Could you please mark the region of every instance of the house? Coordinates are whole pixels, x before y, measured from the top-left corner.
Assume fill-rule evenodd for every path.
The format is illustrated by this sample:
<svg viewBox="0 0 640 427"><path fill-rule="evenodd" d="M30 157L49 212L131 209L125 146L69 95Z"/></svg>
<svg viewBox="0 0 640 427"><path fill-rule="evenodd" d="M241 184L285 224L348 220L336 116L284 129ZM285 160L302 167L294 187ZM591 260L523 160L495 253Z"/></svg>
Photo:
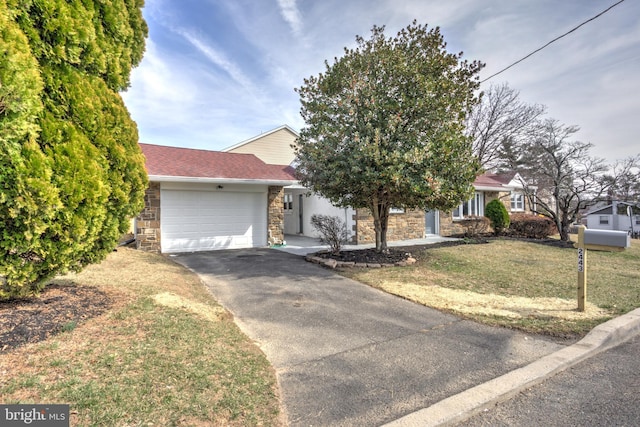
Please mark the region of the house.
<svg viewBox="0 0 640 427"><path fill-rule="evenodd" d="M473 184L476 190L473 199L463 203L451 212L412 210L406 212L402 210L392 210L389 220L387 235L389 241L421 238L427 235L435 235L450 236L464 233L461 220L470 216L483 216L486 204L497 197L504 202L508 212L532 212L532 208L528 203L524 193L521 177L515 173L505 174L486 174L479 176ZM296 184L284 188L284 226L285 234L299 234L312 237L318 237L310 224L311 215L316 214L338 216L346 223L352 242L358 244L375 242L375 234L373 220L367 209L336 208L326 199L309 193L308 189ZM267 163L278 162L293 163L295 156L293 147L298 136L297 132L285 125L230 147L222 151L236 153L253 153Z"/></svg>
<svg viewBox="0 0 640 427"><path fill-rule="evenodd" d="M139 144L146 159L146 167L149 179L149 186L145 195L145 209L136 219L136 245L139 249L167 253L257 247L284 240L283 215L283 188L296 182L291 168L287 165L270 165L251 154L229 153L145 144Z"/></svg>
<svg viewBox="0 0 640 427"><path fill-rule="evenodd" d="M594 229L614 230L630 232L637 234L640 230L640 206L632 203L617 201L613 201L605 206L595 207L585 214L587 228Z"/></svg>
<svg viewBox="0 0 640 427"><path fill-rule="evenodd" d="M343 220L351 232L351 237L355 241L353 230L356 223L354 217L356 210L349 208L337 208L326 199L316 195L312 195L307 188L296 183L287 187L284 192L283 199L284 230L285 234L297 234L312 237L319 237L311 225L311 217L315 214L320 214L332 216L337 216ZM277 128L222 150L223 152L253 154L265 162L271 164L276 163L293 165L295 154L293 147L298 136L297 132L286 124Z"/></svg>
<svg viewBox="0 0 640 427"><path fill-rule="evenodd" d="M293 147L298 134L291 128L285 125L220 151L212 151L144 144L139 144L145 156L149 183L145 198L145 209L135 220L136 244L138 248L151 251L170 253L266 246L283 241L287 233L315 237L319 237L311 225L311 217L315 214L337 216L345 221L352 242L358 244L376 242L373 219L368 210L336 207L323 197L311 193L297 182L292 165L295 155ZM483 216L485 205L495 198L502 200L509 212L527 212L532 209L526 202L519 175L512 174L483 174L474 181L475 195L450 212L393 209L389 219L387 237L389 241L416 239L431 235L451 236L464 233L462 220L470 216Z"/></svg>

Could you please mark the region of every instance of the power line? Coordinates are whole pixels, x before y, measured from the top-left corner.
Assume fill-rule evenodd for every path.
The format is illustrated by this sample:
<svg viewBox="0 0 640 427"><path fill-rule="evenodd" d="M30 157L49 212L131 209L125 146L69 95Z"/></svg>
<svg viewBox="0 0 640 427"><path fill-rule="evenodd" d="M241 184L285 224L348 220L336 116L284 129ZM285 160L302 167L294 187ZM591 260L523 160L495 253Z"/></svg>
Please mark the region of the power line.
<svg viewBox="0 0 640 427"><path fill-rule="evenodd" d="M547 47L553 43L575 31L584 25L596 19L606 13L610 10L622 3L625 0L621 0L591 18L581 23L577 26L565 33L559 36L515 62L497 72L479 82L482 83L500 74L523 61L531 56Z"/></svg>

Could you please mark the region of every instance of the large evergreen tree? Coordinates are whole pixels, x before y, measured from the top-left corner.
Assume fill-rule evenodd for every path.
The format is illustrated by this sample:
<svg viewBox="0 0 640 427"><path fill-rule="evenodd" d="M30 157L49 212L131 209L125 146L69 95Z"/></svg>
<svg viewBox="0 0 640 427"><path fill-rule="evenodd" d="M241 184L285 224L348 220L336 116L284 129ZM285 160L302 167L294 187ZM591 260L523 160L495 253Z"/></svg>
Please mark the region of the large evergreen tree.
<svg viewBox="0 0 640 427"><path fill-rule="evenodd" d="M128 227L129 219L142 210L144 191L147 183L143 156L139 148L137 130L118 92L129 87L130 71L142 58L147 28L141 13L143 0L113 0L108 2L88 0L0 0L0 48L4 54L0 59L0 141L3 147L0 162L0 298L31 295L41 289L45 279L65 270L78 270L90 263L102 260L115 246L119 237Z"/></svg>
<svg viewBox="0 0 640 427"><path fill-rule="evenodd" d="M386 234L390 208L451 209L470 196L479 165L473 155L471 139L464 134L465 115L477 100L474 95L478 86L477 75L482 65L477 62L470 63L461 59L462 54L449 54L438 28L430 29L415 22L391 38L385 38L384 27L374 27L369 41L358 36L356 49L345 49L344 55L332 65L326 64L326 72L307 79L299 90L302 106L301 113L306 123L297 142L297 175L304 185L340 206L370 209L374 219L377 251L386 251Z"/></svg>

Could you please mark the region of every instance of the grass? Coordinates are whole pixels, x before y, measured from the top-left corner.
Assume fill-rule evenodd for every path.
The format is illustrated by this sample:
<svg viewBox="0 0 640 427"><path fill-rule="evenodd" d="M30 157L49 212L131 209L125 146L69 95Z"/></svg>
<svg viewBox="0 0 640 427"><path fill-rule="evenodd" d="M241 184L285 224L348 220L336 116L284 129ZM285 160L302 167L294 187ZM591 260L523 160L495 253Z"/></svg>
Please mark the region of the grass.
<svg viewBox="0 0 640 427"><path fill-rule="evenodd" d="M96 286L109 293L118 303L106 314L77 325L69 325L64 333L37 344L25 346L3 355L0 365L0 394L4 403L70 403L72 413L71 424L81 426L99 425L124 426L281 425L275 375L264 355L234 324L229 314L216 303L195 275L162 256L121 248L101 264L92 266L80 274L61 277L57 281L74 282L82 286Z"/></svg>
<svg viewBox="0 0 640 427"><path fill-rule="evenodd" d="M462 245L419 250L413 254L419 262L409 267L361 270L356 269L342 271L346 276L416 302L487 324L520 329L528 332L541 333L562 337L581 337L598 324L640 307L640 242L636 241L625 252L615 253L588 251L588 265L587 308L585 312L577 312L577 253L575 249L562 249L534 243L510 240L494 240L487 244Z"/></svg>

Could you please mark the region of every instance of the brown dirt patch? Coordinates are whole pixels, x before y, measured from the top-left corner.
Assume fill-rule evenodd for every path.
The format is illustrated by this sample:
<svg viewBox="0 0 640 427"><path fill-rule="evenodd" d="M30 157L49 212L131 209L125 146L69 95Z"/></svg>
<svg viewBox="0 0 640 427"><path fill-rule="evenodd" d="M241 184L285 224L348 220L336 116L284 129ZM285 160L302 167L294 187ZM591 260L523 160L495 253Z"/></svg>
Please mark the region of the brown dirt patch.
<svg viewBox="0 0 640 427"><path fill-rule="evenodd" d="M0 302L0 354L4 353L24 344L42 341L65 330L70 330L89 319L100 315L111 308L114 303L114 298L103 291L94 287L80 286L69 284L56 283L47 286L38 297L26 299L17 299Z"/></svg>

